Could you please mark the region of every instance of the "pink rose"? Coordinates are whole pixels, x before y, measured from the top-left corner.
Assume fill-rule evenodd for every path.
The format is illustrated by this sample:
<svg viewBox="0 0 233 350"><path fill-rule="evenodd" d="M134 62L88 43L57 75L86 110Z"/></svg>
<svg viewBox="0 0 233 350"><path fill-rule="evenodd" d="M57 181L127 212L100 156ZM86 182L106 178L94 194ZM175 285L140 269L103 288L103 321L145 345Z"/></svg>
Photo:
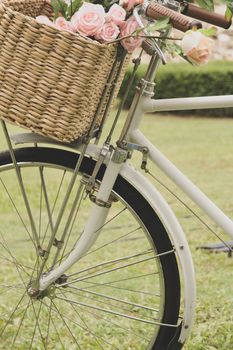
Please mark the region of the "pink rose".
<svg viewBox="0 0 233 350"><path fill-rule="evenodd" d="M103 26L98 32L95 36L95 40L96 39L102 42L109 42L113 41L117 38L120 33L119 27L113 22L108 22L103 25Z"/></svg>
<svg viewBox="0 0 233 350"><path fill-rule="evenodd" d="M55 26L57 29L64 30L71 32L75 32L73 25L69 22L63 17L58 17L55 22Z"/></svg>
<svg viewBox="0 0 233 350"><path fill-rule="evenodd" d="M105 22L105 11L102 5L98 5L84 2L84 3L78 11L73 15L71 19L71 23L75 29L75 31L77 31L81 34L85 36L92 36L96 35L99 30L101 29Z"/></svg>
<svg viewBox="0 0 233 350"><path fill-rule="evenodd" d="M54 23L51 21L50 20L47 16L44 16L40 15L42 16L37 16L36 19L40 24L43 24L48 25L54 27Z"/></svg>
<svg viewBox="0 0 233 350"><path fill-rule="evenodd" d="M114 22L116 25L121 26L123 25L126 17L126 12L122 7L117 4L113 4L115 5L112 5L108 12L106 16L106 20Z"/></svg>
<svg viewBox="0 0 233 350"><path fill-rule="evenodd" d="M131 36L122 40L121 39L121 43L125 49L129 52L133 52L134 50L135 49L141 46L143 40L140 36L136 35L135 31L139 28L139 26L134 16L131 16L125 23L121 31L120 37L123 37L131 35L133 36Z"/></svg>
<svg viewBox="0 0 233 350"><path fill-rule="evenodd" d="M199 64L204 64L208 62L209 56L210 56L212 47L211 40L198 31L193 31L186 34L185 34L182 40L181 44L182 50L184 54L192 63Z"/></svg>
<svg viewBox="0 0 233 350"><path fill-rule="evenodd" d="M127 10L125 11L129 11L131 10L136 6L140 4L143 4L144 0L120 0L119 5L125 8Z"/></svg>

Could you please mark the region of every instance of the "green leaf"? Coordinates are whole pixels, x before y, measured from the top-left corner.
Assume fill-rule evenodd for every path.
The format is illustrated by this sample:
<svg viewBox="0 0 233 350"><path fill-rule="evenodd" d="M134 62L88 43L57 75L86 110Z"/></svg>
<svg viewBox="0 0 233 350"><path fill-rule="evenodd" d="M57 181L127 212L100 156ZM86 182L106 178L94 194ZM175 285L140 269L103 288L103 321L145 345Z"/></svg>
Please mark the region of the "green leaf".
<svg viewBox="0 0 233 350"><path fill-rule="evenodd" d="M57 0L60 6L60 12L62 13L63 17L67 18L66 17L66 15L67 7L68 7L66 3L62 0Z"/></svg>
<svg viewBox="0 0 233 350"><path fill-rule="evenodd" d="M225 1L228 8L232 11L233 9L233 0L227 0Z"/></svg>
<svg viewBox="0 0 233 350"><path fill-rule="evenodd" d="M58 16L59 18L60 12L66 19L66 16L67 4L61 0L51 0L51 5L53 9L54 13L54 18L55 20Z"/></svg>
<svg viewBox="0 0 233 350"><path fill-rule="evenodd" d="M82 6L83 2L83 0L73 0L71 5L68 7L67 12L67 18L70 19L77 10L78 12L78 9Z"/></svg>
<svg viewBox="0 0 233 350"><path fill-rule="evenodd" d="M150 32L157 31L168 28L170 27L169 20L170 22L170 18L168 17L162 17L153 24L148 27L148 28Z"/></svg>
<svg viewBox="0 0 233 350"><path fill-rule="evenodd" d="M206 36L215 36L217 33L217 28L213 27L209 27L211 28L203 29L202 29L197 30Z"/></svg>
<svg viewBox="0 0 233 350"><path fill-rule="evenodd" d="M233 0L224 0L226 1L222 1L227 7L226 6L225 16L226 20L230 22L232 20L233 14Z"/></svg>
<svg viewBox="0 0 233 350"><path fill-rule="evenodd" d="M167 52L169 52L173 56L178 55L182 55L182 50L180 46L181 45L175 44L177 43L165 41L164 44Z"/></svg>
<svg viewBox="0 0 233 350"><path fill-rule="evenodd" d="M229 21L233 20L232 19L233 13L233 8L229 7L228 6L225 12L225 18Z"/></svg>
<svg viewBox="0 0 233 350"><path fill-rule="evenodd" d="M59 4L57 0L51 0L51 5L53 9L54 15L54 19L55 19L59 16L60 8Z"/></svg>
<svg viewBox="0 0 233 350"><path fill-rule="evenodd" d="M110 7L114 4L119 2L119 0L91 0L90 2L95 4L99 4L103 6L105 9L105 11L108 11Z"/></svg>
<svg viewBox="0 0 233 350"><path fill-rule="evenodd" d="M214 11L214 4L213 0L196 0L197 4L201 7L206 9L210 11Z"/></svg>

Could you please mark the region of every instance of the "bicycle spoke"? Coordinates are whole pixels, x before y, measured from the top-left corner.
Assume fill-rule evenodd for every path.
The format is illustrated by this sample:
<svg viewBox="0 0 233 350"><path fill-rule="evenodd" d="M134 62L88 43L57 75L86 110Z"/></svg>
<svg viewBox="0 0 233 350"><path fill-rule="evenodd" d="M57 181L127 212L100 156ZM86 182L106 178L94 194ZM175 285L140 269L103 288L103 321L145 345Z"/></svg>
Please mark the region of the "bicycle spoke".
<svg viewBox="0 0 233 350"><path fill-rule="evenodd" d="M101 344L100 344L96 335L97 334L95 334L92 332L91 331L83 317L80 315L80 311L79 313L78 311L74 306L72 303L71 306L74 311L79 318L81 320L85 327L83 328L85 329L89 332L87 333L94 335L95 339L96 337L96 343L103 349L101 350L105 350L104 349ZM66 294L63 290L62 293L65 297L66 295Z"/></svg>
<svg viewBox="0 0 233 350"><path fill-rule="evenodd" d="M31 299L32 308L36 319L35 324L36 322L36 329L37 327L41 338L42 343L45 349L46 349L43 336L41 330L39 320L39 318L41 310L42 303L40 301L40 304L38 314L36 314L35 306L34 305L32 300Z"/></svg>
<svg viewBox="0 0 233 350"><path fill-rule="evenodd" d="M91 311L86 308L85 309L85 313L87 313L93 315L96 319L104 321L105 323L113 325L114 327L118 327L118 328L122 329L123 333L124 332L128 331L127 332L135 337L137 337L144 340L148 342L150 342L150 339L143 337L139 334L134 332L130 329L126 327L121 326L120 324L110 320L109 319L102 316L103 315L96 314L92 311ZM79 305L79 308L82 309L83 309L83 307Z"/></svg>
<svg viewBox="0 0 233 350"><path fill-rule="evenodd" d="M158 311L160 310L156 309L142 305L136 303L130 302L126 300L121 299L108 295L88 290L89 289L78 288L74 286L69 286L69 291L73 289L74 290L90 293L89 294L95 295L104 299L111 300L124 304L135 307L151 311L156 312L160 312ZM83 294L79 294L77 295L81 295Z"/></svg>
<svg viewBox="0 0 233 350"><path fill-rule="evenodd" d="M57 233L61 223L63 216L64 213L67 208L67 205L71 196L79 171L82 161L85 155L85 151L87 147L87 144L83 144L82 150L77 158L77 160L74 171L73 172L67 188L65 192L65 195L62 201L62 203L59 209L58 215L55 222L54 227L54 231L49 240L48 247L48 252L50 252L50 250L53 244L54 244L55 236ZM69 212L69 216L68 217L72 219L75 208L79 198L80 192L80 187L76 194L74 201ZM54 267L54 265L57 261L58 255L59 250L58 249L53 259L52 267ZM44 265L42 262L41 270L40 272L42 273L45 262L44 261ZM67 228L69 224L69 220L67 220L65 225ZM64 230L63 234L65 235L66 233ZM82 186L81 182L80 186ZM64 241L64 239L61 240Z"/></svg>
<svg viewBox="0 0 233 350"><path fill-rule="evenodd" d="M46 307L49 311L49 317L55 331L60 342L60 345L61 343L63 349L65 350L65 347L62 341L59 333L55 323L52 316L52 311L55 311L57 314L56 310L52 309L52 302L50 299L50 306L49 306L44 302L42 300L42 304L46 306ZM47 337L46 344L48 344L49 328L48 326L47 331Z"/></svg>
<svg viewBox="0 0 233 350"><path fill-rule="evenodd" d="M63 249L60 259L59 258L58 262L61 263L64 257L67 246L69 241L72 234L72 231L76 220L78 215L83 198L84 194L84 188L83 191L80 197L79 203L78 203L75 214L74 215L73 221L70 228L69 233L67 237L66 242Z"/></svg>
<svg viewBox="0 0 233 350"><path fill-rule="evenodd" d="M179 326L172 324L167 324L159 322L158 322L155 320L151 321L137 317L132 316L128 314L125 314L110 310L98 307L91 304L83 303L84 302L75 301L71 299L67 299L62 297L57 297L57 299L65 301L69 303L73 303L74 304L83 306L97 310L107 313L112 314L116 316L124 317L132 320L142 322L148 324L158 325L162 326L173 327L177 328Z"/></svg>
<svg viewBox="0 0 233 350"><path fill-rule="evenodd" d="M25 309L22 317L15 335L11 346L11 350L13 349L15 343L18 336L23 323L26 315L26 313L31 303L31 300L29 300L26 308Z"/></svg>
<svg viewBox="0 0 233 350"><path fill-rule="evenodd" d="M39 241L41 240L41 236L42 222L42 214L43 202L42 193L43 195L42 183L40 183L40 187L39 202L39 213L38 228L38 233ZM36 145L35 146L36 148Z"/></svg>
<svg viewBox="0 0 233 350"><path fill-rule="evenodd" d="M94 333L88 328L82 326L77 322L73 320L75 319L72 319L66 315L62 315L63 318L68 321L72 323L76 326L77 326L97 338L102 340L104 343L109 345L114 348L118 350L121 350L119 349L108 341L102 337ZM57 308L55 309L57 310L53 309L51 310L59 314L60 317L61 315Z"/></svg>
<svg viewBox="0 0 233 350"><path fill-rule="evenodd" d="M139 278L144 278L148 276L157 275L158 273L159 272L155 272L153 273L147 274L130 277L121 279L114 280L103 283L104 282L100 283L96 282L84 281L85 284L90 284L90 286L87 286L86 289L88 290L92 288L100 287L123 290L124 291L135 293L148 295L158 297L160 297L160 295L158 294L146 292L142 290L134 290L126 288L120 287L113 285L111 284L113 284ZM79 289L82 290L82 288Z"/></svg>
<svg viewBox="0 0 233 350"><path fill-rule="evenodd" d="M75 279L65 283L61 284L60 287L61 287L75 283L83 281L87 279L92 279L90 278L98 277L102 275L107 274L112 272L117 271L121 269L127 268L136 264L138 264L142 263L146 261L152 260L155 258L153 257L148 257L150 258L143 259L136 262L131 263L114 268L98 273L88 276L88 275L84 277L78 278L80 279Z"/></svg>
<svg viewBox="0 0 233 350"><path fill-rule="evenodd" d="M68 293L74 297L74 296L78 297L78 300L81 300L81 298L88 299L89 301L93 301L95 303L106 305L112 310L117 308L117 309L122 311L125 312L129 312L130 314L134 314L134 313L138 314L139 311L144 311L144 313L147 312L147 316L148 319L154 319L154 317L150 316L148 313L156 313L156 314L160 311L157 309L152 308L136 303L132 302L128 300L129 296L123 300L124 299L117 298L113 296L110 297L106 295L103 295L103 293L91 292L87 291L87 295L86 293L85 295L83 289L81 292L77 289L74 289L70 287L67 287L67 293ZM58 296L63 293L62 292L59 288L59 292L55 294ZM112 303L108 300L114 301L117 303ZM95 298L94 295L98 297L99 298ZM132 311L136 309L138 311ZM128 306L128 308L125 307Z"/></svg>
<svg viewBox="0 0 233 350"><path fill-rule="evenodd" d="M133 308L129 309L122 306L118 306L118 305L107 302L102 300L98 300L95 298L87 296L83 296L83 294L72 292L72 297L77 296L79 301L81 298L88 299L90 303L91 302L93 301L94 302L102 305L106 305L109 309L106 310L110 310L115 313L124 313L130 314L132 317L134 314L138 315L138 311L133 311ZM147 321L152 320L156 319L155 318L147 315ZM97 306L100 309L104 311L105 309L99 306L92 303L91 305ZM124 303L130 305L130 303L126 303L126 302ZM157 313L160 311L153 311ZM58 296L59 299L59 294L57 294ZM84 303L84 305L88 305L86 304ZM62 294L62 292L59 293ZM133 306L132 303L131 306ZM117 308L117 312L116 310Z"/></svg>
<svg viewBox="0 0 233 350"><path fill-rule="evenodd" d="M24 312L24 308L29 304L27 303L26 303L22 305L17 307L17 310L15 310L15 312L12 312L10 311L6 313L2 314L1 315L2 320L6 315L8 317L9 314L11 313L11 314L11 315L7 320L7 321L3 327L0 331L0 336L2 336L5 331L5 330L11 321L13 317L16 311L18 311L20 310L19 314L23 312ZM13 315L12 314L12 313L14 313Z"/></svg>
<svg viewBox="0 0 233 350"><path fill-rule="evenodd" d="M110 273L114 271L117 271L121 269L127 268L134 265L143 263L144 262L151 260L155 260L157 257L162 256L169 254L174 253L174 250L170 250L170 251L156 255L152 257L147 258L134 262L114 268L98 273L88 276L82 277L78 279L75 279L65 283L60 284L59 288L60 287L68 285L82 281L102 275Z"/></svg>
<svg viewBox="0 0 233 350"><path fill-rule="evenodd" d="M34 338L36 333L37 327L39 328L39 324L38 323L39 317L41 310L41 305L42 305L40 302L39 312L38 310L38 314L37 316L34 308L33 302L32 301L32 306L34 311L35 317L36 321L35 319L35 323L34 330L33 331L30 345L29 350L31 350L33 345Z"/></svg>
<svg viewBox="0 0 233 350"><path fill-rule="evenodd" d="M1 177L0 176L0 181L2 184L12 205L14 208L17 215L19 219L26 231L28 235L30 240L33 244L35 248L36 249L37 249L36 245L23 219L12 197Z"/></svg>
<svg viewBox="0 0 233 350"><path fill-rule="evenodd" d="M50 299L50 304L48 308L48 319L47 330L46 334L45 347L47 349L49 341L50 324L51 322L51 314L52 308L51 310L52 304L51 300Z"/></svg>
<svg viewBox="0 0 233 350"><path fill-rule="evenodd" d="M74 222L73 220L78 212L76 209L77 207L79 208L81 201L82 196L83 198L84 184L81 182L77 190L74 201L73 200L72 206L69 212L68 218L67 218L65 226L61 237L60 242L65 242L66 239L67 245L69 240L71 232L70 225L74 224ZM62 258L58 259L60 252L59 246L58 248L57 246L57 250L54 256L52 264L52 269L56 263L59 263ZM68 236L67 234L68 232Z"/></svg>
<svg viewBox="0 0 233 350"><path fill-rule="evenodd" d="M21 294L23 289L24 290L26 289L22 286L21 288L19 285L13 286L6 286L1 284L0 287L1 288L2 291L0 293L0 295L6 294L10 292L12 292L12 290L17 293L20 293ZM5 287L5 290L2 290L3 288L4 289Z"/></svg>
<svg viewBox="0 0 233 350"><path fill-rule="evenodd" d="M142 294L151 296L160 297L160 295L158 294L148 292L141 290L136 290L123 287L113 286L110 284L121 282L127 280L129 279L122 279L118 280L104 283L101 283L85 281L84 282L92 285L86 288L94 288L100 286L108 287L111 288L125 291L133 293Z"/></svg>
<svg viewBox="0 0 233 350"><path fill-rule="evenodd" d="M89 252L84 256L86 256L95 252L99 251L101 249L105 248L111 244L118 242L124 238L125 238L141 229L141 227L137 227L139 228L134 229L127 233L115 239L108 242L93 250Z"/></svg>
<svg viewBox="0 0 233 350"><path fill-rule="evenodd" d="M32 268L28 266L23 265L23 264L16 261L12 260L5 256L1 254L0 256L0 260L5 261L3 262L7 262L22 269L25 274L27 274L29 277L29 273L25 270L27 269L31 270ZM2 243L0 241L0 245L5 249L6 249Z"/></svg>
<svg viewBox="0 0 233 350"><path fill-rule="evenodd" d="M93 233L96 233L101 230L105 228L109 223L111 223L123 213L127 208L128 207L124 207L124 208L119 211L119 212L109 219L96 231ZM94 252L95 251L89 251L91 252L87 252L84 256L84 257ZM98 247L97 250L99 249Z"/></svg>
<svg viewBox="0 0 233 350"><path fill-rule="evenodd" d="M21 169L17 162L15 155L15 152L12 146L11 140L5 123L2 119L1 121L2 127L8 147L14 170L17 178L17 182L19 186L24 202L25 207L30 224L32 233L32 238L35 243L36 248L40 248L39 240L34 220L30 204L28 198L23 179L21 172Z"/></svg>
<svg viewBox="0 0 233 350"><path fill-rule="evenodd" d="M48 219L51 231L53 234L54 228L52 217L50 206L48 198L48 195L44 178L43 169L44 169L43 167L39 167L39 171L41 183L42 192L44 196L47 211Z"/></svg>
<svg viewBox="0 0 233 350"><path fill-rule="evenodd" d="M134 279L135 281L135 279L144 278L144 279L149 276L157 275L159 273L156 271L151 273L139 275L134 276L121 279L109 281L105 283L100 283L100 284L105 286L108 285L115 283L123 282L126 281ZM84 283L92 283L87 281ZM88 287L89 288L92 286Z"/></svg>
<svg viewBox="0 0 233 350"><path fill-rule="evenodd" d="M23 267L19 265L21 264L18 264L17 260L13 255L8 247L6 242L1 232L0 233L0 237L1 235L3 242L4 240L5 245L3 245L3 246L15 263L16 270L20 278L20 279L25 286L25 282L21 274L19 267L21 268Z"/></svg>
<svg viewBox="0 0 233 350"><path fill-rule="evenodd" d="M53 216L57 203L59 196L61 192L62 187L63 185L66 172L67 171L63 171L62 175L57 191L53 205L51 211L51 216ZM46 239L50 224L50 223L48 220L44 234L41 245L43 245Z"/></svg>
<svg viewBox="0 0 233 350"><path fill-rule="evenodd" d="M107 225L114 220L122 213L128 208L125 207L122 209L115 215L105 222L98 230L94 231L94 234L101 230ZM72 249L63 256L63 259L66 258L75 247L77 244L83 233L83 231L82 231L79 236L77 240L73 245ZM83 258L90 254L94 252L95 251L91 251L84 254ZM61 261L61 259L60 259L56 262L60 263Z"/></svg>
<svg viewBox="0 0 233 350"><path fill-rule="evenodd" d="M93 266L87 268L71 274L67 275L67 277L72 277L78 274L80 274L84 272L87 272L94 269L98 269L98 271L99 271L103 270L98 268L102 267L103 268L109 265L111 265L115 263L119 263L125 260L127 260L140 256L145 255L149 253L153 253L152 249L151 251L148 251L135 254L128 256L122 257L112 260L107 261Z"/></svg>
<svg viewBox="0 0 233 350"><path fill-rule="evenodd" d="M53 300L51 300L53 305L57 311L60 317L67 329L70 334L78 347L78 349L82 350L81 349L77 340L73 334L70 328L67 324L65 320L65 316L64 318L63 316L60 312Z"/></svg>

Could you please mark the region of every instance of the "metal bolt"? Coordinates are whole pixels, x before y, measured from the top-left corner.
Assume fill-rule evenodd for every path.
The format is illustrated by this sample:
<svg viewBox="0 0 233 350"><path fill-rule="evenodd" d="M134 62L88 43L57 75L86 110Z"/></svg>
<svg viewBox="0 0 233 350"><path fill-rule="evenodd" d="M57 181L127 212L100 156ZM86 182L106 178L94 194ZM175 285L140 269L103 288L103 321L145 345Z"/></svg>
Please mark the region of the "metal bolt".
<svg viewBox="0 0 233 350"><path fill-rule="evenodd" d="M31 287L28 289L28 294L32 297L33 297L37 296L39 292L38 289Z"/></svg>

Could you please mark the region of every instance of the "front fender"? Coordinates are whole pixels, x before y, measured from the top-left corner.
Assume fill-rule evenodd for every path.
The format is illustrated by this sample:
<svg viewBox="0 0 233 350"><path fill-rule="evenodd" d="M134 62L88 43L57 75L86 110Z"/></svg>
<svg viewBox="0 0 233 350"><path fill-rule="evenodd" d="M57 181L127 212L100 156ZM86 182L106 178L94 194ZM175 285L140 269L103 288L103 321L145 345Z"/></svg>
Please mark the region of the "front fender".
<svg viewBox="0 0 233 350"><path fill-rule="evenodd" d="M126 162L121 171L121 176L137 189L145 198L150 204L162 221L166 228L170 238L175 248L180 264L184 290L184 315L178 342L184 344L191 330L194 321L194 317L196 296L196 288L194 267L190 250L185 236L180 224L179 223L171 208L156 188L139 172Z"/></svg>

